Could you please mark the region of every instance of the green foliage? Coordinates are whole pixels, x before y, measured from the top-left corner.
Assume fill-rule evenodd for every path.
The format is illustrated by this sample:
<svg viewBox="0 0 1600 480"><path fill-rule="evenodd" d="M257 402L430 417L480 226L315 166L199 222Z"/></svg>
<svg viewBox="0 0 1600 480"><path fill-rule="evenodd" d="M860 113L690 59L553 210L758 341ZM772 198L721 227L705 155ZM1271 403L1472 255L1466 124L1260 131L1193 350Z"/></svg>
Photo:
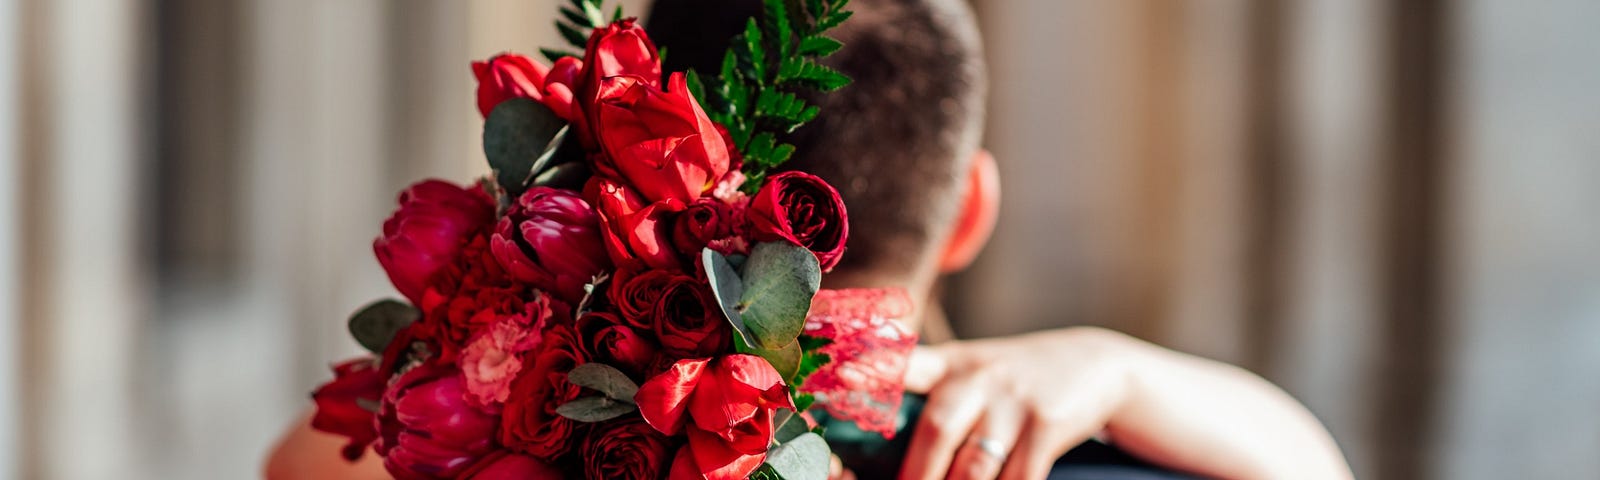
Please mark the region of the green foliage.
<svg viewBox="0 0 1600 480"><path fill-rule="evenodd" d="M488 161L495 173L497 183L513 198L524 190L551 164L563 143L568 132L567 123L542 103L526 98L513 98L501 102L490 112L485 121L483 135L484 150Z"/></svg>
<svg viewBox="0 0 1600 480"><path fill-rule="evenodd" d="M828 479L831 456L831 451L823 438L816 433L806 432L769 450L765 463L783 480L824 480Z"/></svg>
<svg viewBox="0 0 1600 480"><path fill-rule="evenodd" d="M365 306L352 315L348 323L348 329L356 341L364 348L373 353L382 354L398 332L421 318L421 312L413 306L397 300L383 299Z"/></svg>
<svg viewBox="0 0 1600 480"><path fill-rule="evenodd" d="M734 143L744 157L745 191L750 194L759 188L768 171L792 157L794 146L779 142L777 135L791 133L817 116L818 109L795 94L802 90L833 91L848 84L851 79L837 71L824 66L816 61L835 52L843 45L824 34L850 17L851 13L844 9L849 0L764 0L762 18L749 20L743 33L734 39L716 76L691 72L690 87L711 119L727 127Z"/></svg>
<svg viewBox="0 0 1600 480"><path fill-rule="evenodd" d="M592 30L621 19L622 11L620 4L613 12L612 20L608 21L601 7L602 0L569 0L569 4L561 7L560 11L561 17L554 21L558 31L569 44L581 51L586 48L587 38ZM545 56L553 62L559 57L552 58L550 52L564 53L558 51L541 49Z"/></svg>
<svg viewBox="0 0 1600 480"><path fill-rule="evenodd" d="M627 375L614 367L604 364L591 362L578 366L568 373L568 379L572 384L598 391L607 397L625 403L633 403L633 399L639 388Z"/></svg>
<svg viewBox="0 0 1600 480"><path fill-rule="evenodd" d="M602 422L636 411L638 406L629 402L623 402L604 396L592 396L577 399L558 406L556 412L560 415L576 421L588 423Z"/></svg>

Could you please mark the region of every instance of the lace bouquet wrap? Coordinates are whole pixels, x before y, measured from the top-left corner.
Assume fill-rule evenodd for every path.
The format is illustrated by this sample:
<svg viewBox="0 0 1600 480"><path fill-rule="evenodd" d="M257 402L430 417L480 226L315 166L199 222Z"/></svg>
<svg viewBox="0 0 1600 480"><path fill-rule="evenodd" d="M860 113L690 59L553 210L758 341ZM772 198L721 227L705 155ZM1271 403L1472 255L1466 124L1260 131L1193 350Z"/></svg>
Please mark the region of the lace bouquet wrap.
<svg viewBox="0 0 1600 480"><path fill-rule="evenodd" d="M403 300L380 300L361 309L349 319L352 336L373 354L334 365L334 379L315 390L314 428L349 437L342 454L353 461L372 451L398 479L822 479L828 474L829 450L808 410L815 407L889 436L914 335L896 321L912 309L902 289L820 291L820 276L839 262L849 233L846 209L834 187L805 172L773 172L795 149L777 139L818 115L817 109L794 94L802 89L834 90L850 80L815 61L842 46L824 33L849 17L844 0L766 0L764 14L734 39L719 73L663 72L657 48L633 19L602 15L600 0L571 0L556 25L578 52L543 49L549 65L512 53L473 63L489 176L469 185L429 179L406 188L374 244L375 254Z"/></svg>

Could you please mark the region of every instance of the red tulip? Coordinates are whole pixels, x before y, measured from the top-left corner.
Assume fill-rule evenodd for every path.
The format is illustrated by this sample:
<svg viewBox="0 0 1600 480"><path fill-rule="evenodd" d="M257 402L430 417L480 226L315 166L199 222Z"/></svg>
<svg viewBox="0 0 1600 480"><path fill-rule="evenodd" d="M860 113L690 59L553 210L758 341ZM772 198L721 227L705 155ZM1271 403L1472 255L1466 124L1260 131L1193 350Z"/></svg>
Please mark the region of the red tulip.
<svg viewBox="0 0 1600 480"><path fill-rule="evenodd" d="M594 210L575 193L546 187L534 187L521 195L498 223L491 245L494 256L510 275L574 305L584 296L584 287L596 275L610 268L610 262L601 240L598 218Z"/></svg>

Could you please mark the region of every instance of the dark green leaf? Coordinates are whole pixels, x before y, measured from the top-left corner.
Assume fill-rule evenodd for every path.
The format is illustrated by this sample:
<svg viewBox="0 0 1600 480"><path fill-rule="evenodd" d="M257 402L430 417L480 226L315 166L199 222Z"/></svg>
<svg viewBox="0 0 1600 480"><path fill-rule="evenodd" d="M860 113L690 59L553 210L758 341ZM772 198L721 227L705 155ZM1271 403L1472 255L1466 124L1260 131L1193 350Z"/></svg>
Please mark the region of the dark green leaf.
<svg viewBox="0 0 1600 480"><path fill-rule="evenodd" d="M553 63L564 57L577 57L581 58L581 55L568 51L542 47L538 50L549 62Z"/></svg>
<svg viewBox="0 0 1600 480"><path fill-rule="evenodd" d="M776 51L778 58L787 58L790 54L790 49L792 33L789 14L784 0L764 0L764 23L771 29L767 32L768 44L777 47Z"/></svg>
<svg viewBox="0 0 1600 480"><path fill-rule="evenodd" d="M609 365L591 362L578 366L568 373L568 380L573 384L598 391L612 399L631 404L639 387L621 371Z"/></svg>
<svg viewBox="0 0 1600 480"><path fill-rule="evenodd" d="M764 83L767 77L766 73L767 53L763 45L763 39L761 31L756 20L752 18L747 21L744 37L745 41L745 48L744 52L748 58L753 79Z"/></svg>
<svg viewBox="0 0 1600 480"><path fill-rule="evenodd" d="M485 121L483 137L485 154L496 175L498 183L513 197L522 192L535 173L554 156L566 133L567 127L564 121L539 102L526 98L514 98L503 101L492 110Z"/></svg>
<svg viewBox="0 0 1600 480"><path fill-rule="evenodd" d="M788 377L790 385L797 387L801 386L809 376L831 361L831 357L823 353L812 351L804 351L794 374Z"/></svg>
<svg viewBox="0 0 1600 480"><path fill-rule="evenodd" d="M755 245L743 267L743 290L739 300L739 312L744 325L749 331L757 348L774 349L792 344L802 330L812 299L819 288L821 271L815 255L806 248L784 242L766 242Z"/></svg>
<svg viewBox="0 0 1600 480"><path fill-rule="evenodd" d="M804 354L797 343L791 343L787 345L773 349L766 349L744 345L739 349L741 353L747 353L756 355L766 359L783 378L787 379L795 376L801 367ZM742 339L736 339L736 344L742 343Z"/></svg>
<svg viewBox="0 0 1600 480"><path fill-rule="evenodd" d="M580 161L570 161L555 165L540 172L534 179L532 185L577 191L581 190L591 173L586 164Z"/></svg>
<svg viewBox="0 0 1600 480"><path fill-rule="evenodd" d="M591 19L587 17L582 13L569 7L563 7L558 10L564 18L572 24L580 27L593 28L597 26L591 23Z"/></svg>
<svg viewBox="0 0 1600 480"><path fill-rule="evenodd" d="M421 312L414 307L398 300L385 299L368 304L352 315L348 323L348 329L357 342L364 348L373 353L382 354L398 332L421 318Z"/></svg>
<svg viewBox="0 0 1600 480"><path fill-rule="evenodd" d="M581 422L592 423L606 421L635 411L637 407L631 403L620 402L604 396L595 396L576 399L560 406L556 409L557 413L567 418Z"/></svg>
<svg viewBox="0 0 1600 480"><path fill-rule="evenodd" d="M798 55L806 56L808 55L821 57L830 55L835 52L843 46L841 42L829 37L821 35L805 37L800 43L798 49Z"/></svg>
<svg viewBox="0 0 1600 480"><path fill-rule="evenodd" d="M820 32L834 28L852 16L853 12L849 11L838 11L829 15L818 21L816 30Z"/></svg>
<svg viewBox="0 0 1600 480"><path fill-rule="evenodd" d="M825 440L815 433L807 432L769 450L766 461L784 480L827 480L829 473L831 453Z"/></svg>
<svg viewBox="0 0 1600 480"><path fill-rule="evenodd" d="M623 19L623 10L622 5L618 5L613 11L611 18L611 22L615 22L619 21Z"/></svg>
<svg viewBox="0 0 1600 480"><path fill-rule="evenodd" d="M576 27L570 25L566 23L557 21L556 24L558 31L569 44L577 48L585 48L587 43L587 35Z"/></svg>
<svg viewBox="0 0 1600 480"><path fill-rule="evenodd" d="M797 411L806 411L815 403L816 398L813 394L805 393L798 393L794 395L794 401Z"/></svg>

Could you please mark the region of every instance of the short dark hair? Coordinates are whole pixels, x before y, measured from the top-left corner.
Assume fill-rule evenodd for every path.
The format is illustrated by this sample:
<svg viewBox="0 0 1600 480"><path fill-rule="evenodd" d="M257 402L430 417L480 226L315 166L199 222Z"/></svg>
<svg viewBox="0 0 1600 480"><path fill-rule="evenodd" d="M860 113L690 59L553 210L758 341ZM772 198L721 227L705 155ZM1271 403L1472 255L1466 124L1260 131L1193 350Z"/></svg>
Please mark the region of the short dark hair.
<svg viewBox="0 0 1600 480"><path fill-rule="evenodd" d="M977 148L983 125L986 78L975 19L963 0L852 0L853 18L829 33L846 46L823 62L855 79L851 85L831 93L806 92L802 95L821 107L820 116L785 139L796 146L796 154L782 169L800 170L820 176L840 191L851 219L847 253L836 271L849 272L893 271L907 274L943 234L954 214L968 163ZM761 12L761 0L657 0L644 26L655 43L666 50L665 71L716 72L731 38L742 30L747 19Z"/></svg>

